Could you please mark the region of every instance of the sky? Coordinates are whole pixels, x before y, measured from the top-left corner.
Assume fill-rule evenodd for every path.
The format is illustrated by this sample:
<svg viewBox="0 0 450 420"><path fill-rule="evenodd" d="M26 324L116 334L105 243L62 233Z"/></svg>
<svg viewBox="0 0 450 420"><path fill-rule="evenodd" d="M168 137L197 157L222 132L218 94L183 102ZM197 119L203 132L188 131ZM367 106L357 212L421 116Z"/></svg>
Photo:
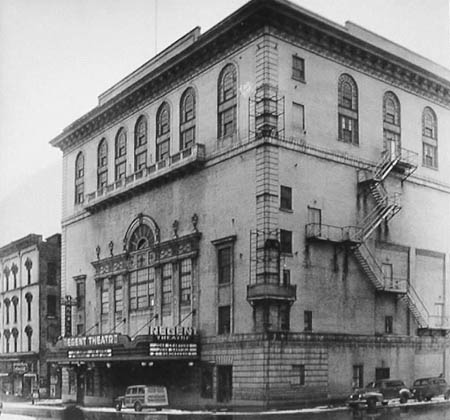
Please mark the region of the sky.
<svg viewBox="0 0 450 420"><path fill-rule="evenodd" d="M41 234L45 237L61 231L62 153L49 145L49 141L57 135L69 124L96 106L99 95L194 27L200 26L203 33L244 4L244 0L6 0L0 0L0 246L31 233ZM293 2L341 25L350 20L450 69L450 0L293 0Z"/></svg>

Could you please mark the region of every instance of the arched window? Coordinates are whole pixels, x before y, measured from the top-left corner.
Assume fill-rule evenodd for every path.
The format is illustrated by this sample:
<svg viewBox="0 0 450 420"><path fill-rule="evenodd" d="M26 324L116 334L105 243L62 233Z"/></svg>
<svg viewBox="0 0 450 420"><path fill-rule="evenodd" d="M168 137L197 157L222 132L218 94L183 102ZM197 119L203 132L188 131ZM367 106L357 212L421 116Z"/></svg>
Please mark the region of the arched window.
<svg viewBox="0 0 450 420"><path fill-rule="evenodd" d="M108 147L107 142L104 137L100 142L98 147L97 156L97 190L103 190L107 186L108 180Z"/></svg>
<svg viewBox="0 0 450 420"><path fill-rule="evenodd" d="M154 244L155 238L154 240L154 235L152 229L146 224L140 224L133 232L130 237L128 250L131 252L147 248Z"/></svg>
<svg viewBox="0 0 450 420"><path fill-rule="evenodd" d="M17 279L18 267L14 262L11 267L11 272L13 275L13 287L14 289L17 288Z"/></svg>
<svg viewBox="0 0 450 420"><path fill-rule="evenodd" d="M28 292L25 296L25 298L27 302L27 321L31 321L31 303L33 299L33 298L32 294Z"/></svg>
<svg viewBox="0 0 450 420"><path fill-rule="evenodd" d="M13 328L11 332L13 337L14 343L14 350L12 350L16 353L18 350L18 337L19 333L17 329L18 328Z"/></svg>
<svg viewBox="0 0 450 420"><path fill-rule="evenodd" d="M339 134L338 139L343 142L350 143L355 145L359 145L358 124L358 91L356 83L350 75L346 74L342 74L339 78L338 85L338 120Z"/></svg>
<svg viewBox="0 0 450 420"><path fill-rule="evenodd" d="M126 160L127 146L126 141L127 143L126 133L123 127L118 132L116 136L115 143L115 179L116 181L120 180L126 176Z"/></svg>
<svg viewBox="0 0 450 420"><path fill-rule="evenodd" d="M31 284L31 276L32 262L30 258L27 258L24 264L27 271L27 283L28 285Z"/></svg>
<svg viewBox="0 0 450 420"><path fill-rule="evenodd" d="M195 134L196 108L195 93L194 89L191 87L184 91L180 101L180 150L183 150L192 146L195 142Z"/></svg>
<svg viewBox="0 0 450 420"><path fill-rule="evenodd" d="M12 301L13 305L13 322L16 323L18 322L18 312L17 308L19 300L17 296L14 296L11 301Z"/></svg>
<svg viewBox="0 0 450 420"><path fill-rule="evenodd" d="M82 204L84 200L84 156L82 152L79 152L76 159L75 166L75 204Z"/></svg>
<svg viewBox="0 0 450 420"><path fill-rule="evenodd" d="M143 169L147 166L147 131L147 121L144 116L140 116L137 121L135 128L135 140L134 144L135 156L135 171L139 171Z"/></svg>
<svg viewBox="0 0 450 420"><path fill-rule="evenodd" d="M396 95L392 92L385 92L383 99L383 128L384 150L388 152L394 159L401 151L401 137L400 114L400 103Z"/></svg>
<svg viewBox="0 0 450 420"><path fill-rule="evenodd" d="M236 68L233 64L229 64L223 68L219 76L218 85L218 137L221 138L227 136L233 135L236 130L237 122L237 73Z"/></svg>
<svg viewBox="0 0 450 420"><path fill-rule="evenodd" d="M32 349L32 336L33 330L31 326L27 325L24 330L27 336L27 351L31 351Z"/></svg>
<svg viewBox="0 0 450 420"><path fill-rule="evenodd" d="M8 291L9 289L9 280L10 270L8 266L5 266L4 270L3 271L5 283L5 289L3 290Z"/></svg>
<svg viewBox="0 0 450 420"><path fill-rule="evenodd" d="M6 329L3 334L5 339L5 352L8 353L9 353L10 347L10 338L11 334L10 330Z"/></svg>
<svg viewBox="0 0 450 420"><path fill-rule="evenodd" d="M10 322L10 315L9 310L10 304L11 302L9 298L5 298L7 299L4 299L4 303L5 313L6 324L9 324Z"/></svg>
<svg viewBox="0 0 450 420"><path fill-rule="evenodd" d="M166 159L170 156L170 108L168 103L164 102L159 108L157 112L156 119L156 162Z"/></svg>
<svg viewBox="0 0 450 420"><path fill-rule="evenodd" d="M423 112L422 117L422 132L423 154L423 166L436 169L438 166L438 141L437 122L437 118L435 113L430 107L426 107Z"/></svg>

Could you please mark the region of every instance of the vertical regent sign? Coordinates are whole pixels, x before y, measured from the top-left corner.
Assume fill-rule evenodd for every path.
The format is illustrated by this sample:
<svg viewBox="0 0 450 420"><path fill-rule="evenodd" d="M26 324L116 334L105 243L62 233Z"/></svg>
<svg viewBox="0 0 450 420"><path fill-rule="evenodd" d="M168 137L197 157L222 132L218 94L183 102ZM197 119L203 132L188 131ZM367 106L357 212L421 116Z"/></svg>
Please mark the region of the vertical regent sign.
<svg viewBox="0 0 450 420"><path fill-rule="evenodd" d="M65 337L70 337L72 334L72 299L70 295L67 295L65 301Z"/></svg>

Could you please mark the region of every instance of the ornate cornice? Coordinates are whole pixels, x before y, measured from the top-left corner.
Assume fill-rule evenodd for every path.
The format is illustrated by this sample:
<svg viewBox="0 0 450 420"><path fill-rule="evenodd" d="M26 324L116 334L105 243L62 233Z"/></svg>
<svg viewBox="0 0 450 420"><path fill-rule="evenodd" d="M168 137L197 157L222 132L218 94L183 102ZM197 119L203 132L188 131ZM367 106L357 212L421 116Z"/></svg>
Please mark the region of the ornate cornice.
<svg viewBox="0 0 450 420"><path fill-rule="evenodd" d="M196 42L116 96L104 104L95 108L66 128L61 134L51 141L52 145L66 151L91 138L152 102L168 92L190 80L206 69L234 53L262 34L269 26L274 35L315 53L415 94L450 109L450 81L348 33L345 28L307 12L284 0L253 0L200 37Z"/></svg>

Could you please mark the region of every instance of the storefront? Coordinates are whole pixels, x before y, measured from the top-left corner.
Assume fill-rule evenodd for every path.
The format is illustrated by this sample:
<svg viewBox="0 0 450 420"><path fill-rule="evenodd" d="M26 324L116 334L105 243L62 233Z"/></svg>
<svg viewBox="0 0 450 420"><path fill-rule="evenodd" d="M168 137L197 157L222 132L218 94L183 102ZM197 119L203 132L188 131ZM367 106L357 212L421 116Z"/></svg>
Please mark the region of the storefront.
<svg viewBox="0 0 450 420"><path fill-rule="evenodd" d="M199 395L199 338L194 328L178 327L150 327L149 334L144 336L138 336L132 340L128 336L120 334L109 334L61 338L50 352L48 360L62 370L62 401L72 401L85 405L111 405L115 397L123 394L126 387L135 384L153 384L166 386L169 392L169 400L176 402L195 394Z"/></svg>
<svg viewBox="0 0 450 420"><path fill-rule="evenodd" d="M39 378L37 370L38 366L37 356L33 357L18 357L15 354L14 357L8 358L4 357L0 361L0 386L1 394L12 397L17 397L27 399L31 399L33 391L38 388L38 380Z"/></svg>

